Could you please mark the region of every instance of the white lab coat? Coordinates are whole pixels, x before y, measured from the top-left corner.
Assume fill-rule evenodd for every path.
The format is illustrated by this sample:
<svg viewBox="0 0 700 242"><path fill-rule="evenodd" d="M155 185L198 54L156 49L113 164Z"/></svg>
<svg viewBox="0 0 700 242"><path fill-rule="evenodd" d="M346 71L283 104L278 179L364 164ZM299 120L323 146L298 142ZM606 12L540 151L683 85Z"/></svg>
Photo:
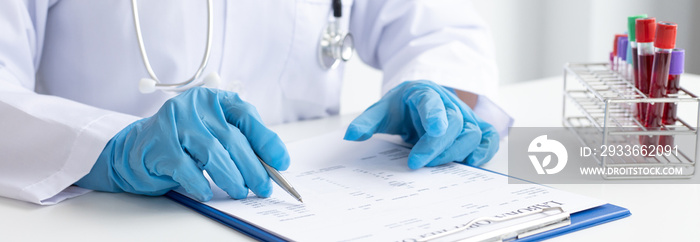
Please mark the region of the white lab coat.
<svg viewBox="0 0 700 242"><path fill-rule="evenodd" d="M148 76L140 56L134 30L130 0L2 0L0 7L0 196L42 204L53 204L71 193L80 194L81 190L69 186L88 173L107 141L129 123L155 113L162 103L174 95L161 92L142 94L138 92L138 79ZM338 114L343 67L328 71L319 66L316 50L320 34L330 15L330 0L240 1L216 0L214 4L214 35L210 61L204 73L219 72L223 82L222 88L239 92L245 100L255 105L267 125ZM384 71L383 93L405 80L428 79L442 85L481 94L476 112L503 130L511 120L485 97L493 97L497 82L493 50L489 33L468 2L453 0L344 0L343 26L353 32L358 56L370 65ZM181 82L189 78L199 66L205 46L206 26L206 1L141 0L139 4L144 41L154 70L163 83Z"/></svg>

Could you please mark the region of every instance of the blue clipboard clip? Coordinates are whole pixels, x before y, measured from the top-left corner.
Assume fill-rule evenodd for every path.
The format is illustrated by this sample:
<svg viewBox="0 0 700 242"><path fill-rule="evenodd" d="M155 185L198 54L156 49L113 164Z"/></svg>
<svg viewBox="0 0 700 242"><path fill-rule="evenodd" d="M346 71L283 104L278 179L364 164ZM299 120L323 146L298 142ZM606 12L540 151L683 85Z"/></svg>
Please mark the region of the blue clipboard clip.
<svg viewBox="0 0 700 242"><path fill-rule="evenodd" d="M480 241L509 241L523 238L562 227L566 226L571 224L571 216L560 207L553 207L540 210L531 211L514 216L504 217L482 217L471 220L470 222L460 227L437 234L417 239L412 240L416 242L427 242L437 240L464 230L479 222L485 221L492 222L501 222L529 216L537 214L547 214L547 216L495 230L459 240L463 242Z"/></svg>

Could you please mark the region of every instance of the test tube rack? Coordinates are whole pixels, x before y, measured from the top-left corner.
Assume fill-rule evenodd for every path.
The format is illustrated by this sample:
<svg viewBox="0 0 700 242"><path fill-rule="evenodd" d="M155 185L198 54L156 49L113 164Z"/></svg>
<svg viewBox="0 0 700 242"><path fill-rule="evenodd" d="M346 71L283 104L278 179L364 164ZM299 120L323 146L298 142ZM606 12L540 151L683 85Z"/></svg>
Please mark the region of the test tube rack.
<svg viewBox="0 0 700 242"><path fill-rule="evenodd" d="M602 175L606 179L661 179L690 178L694 176L696 163L700 158L699 148L700 138L698 131L700 124L700 97L681 87L679 93L665 98L650 98L635 87L634 83L611 69L608 63L568 63L564 66L563 105L563 124L577 135L578 139L587 147L608 147L612 145L622 147L631 146L640 146L639 137L653 135L669 135L674 137L676 145L680 147L676 152L669 155L645 156L640 154L636 155L609 155L597 154L593 156L602 168L646 167L654 169L670 167L683 172L678 174L648 175ZM635 118L634 107L639 103L674 103L678 105L678 113L679 117L673 125L664 125L660 128L648 129Z"/></svg>

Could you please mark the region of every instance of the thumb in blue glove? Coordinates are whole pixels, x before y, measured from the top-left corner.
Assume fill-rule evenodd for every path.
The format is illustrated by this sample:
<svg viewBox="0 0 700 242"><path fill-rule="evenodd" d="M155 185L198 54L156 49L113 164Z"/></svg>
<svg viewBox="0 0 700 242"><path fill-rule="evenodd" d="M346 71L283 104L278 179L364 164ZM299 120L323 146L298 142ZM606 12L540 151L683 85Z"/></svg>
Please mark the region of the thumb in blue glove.
<svg viewBox="0 0 700 242"><path fill-rule="evenodd" d="M247 197L249 189L261 197L268 197L272 191L270 180L265 170L256 157L256 153L271 166L279 170L286 170L290 162L286 147L276 134L264 126L255 108L242 100L235 93L197 87L189 90L167 101L154 116L137 121L123 129L108 142L89 174L74 184L89 189L113 192L127 192L148 195L160 195L181 186L190 194L200 201L209 201L213 194L203 171L207 172L217 186L228 193L231 198L240 199Z"/></svg>
<svg viewBox="0 0 700 242"><path fill-rule="evenodd" d="M403 140L414 145L409 155L408 165L411 169L415 169L426 166L435 166L454 161L463 162L473 166L479 166L489 161L498 149L499 136L493 126L485 122L475 115L472 110L450 91L430 81L407 81L390 90L384 97L365 111L350 124L345 135L345 140L359 141L366 140L376 133L399 134Z"/></svg>

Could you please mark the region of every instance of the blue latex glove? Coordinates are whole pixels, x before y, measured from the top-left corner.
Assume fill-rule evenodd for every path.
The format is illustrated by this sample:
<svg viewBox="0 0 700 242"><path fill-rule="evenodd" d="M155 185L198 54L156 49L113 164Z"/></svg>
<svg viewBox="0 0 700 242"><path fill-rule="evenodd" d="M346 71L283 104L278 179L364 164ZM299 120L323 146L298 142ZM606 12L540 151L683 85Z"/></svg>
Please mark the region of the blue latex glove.
<svg viewBox="0 0 700 242"><path fill-rule="evenodd" d="M365 111L350 124L345 135L345 140L361 141L369 138L376 133L400 134L403 140L414 145L409 155L408 166L412 169L416 169L426 166L435 166L454 161L463 162L473 166L479 166L489 161L498 149L499 145L499 135L492 125L485 122L475 115L472 110L450 91L430 81L407 81L392 89L380 100Z"/></svg>
<svg viewBox="0 0 700 242"><path fill-rule="evenodd" d="M78 181L75 185L96 190L114 192L127 192L148 195L161 195L180 186L200 201L209 201L213 195L209 183L203 174L203 170L207 172L217 186L227 192L230 197L240 199L247 197L249 187L259 197L268 197L272 191L272 186L266 171L256 157L256 153L271 166L279 170L287 170L290 160L285 145L276 134L264 126L255 108L251 105L241 100L236 93L204 88L192 88L166 102L154 116L137 121L123 129L108 142L89 174Z"/></svg>

